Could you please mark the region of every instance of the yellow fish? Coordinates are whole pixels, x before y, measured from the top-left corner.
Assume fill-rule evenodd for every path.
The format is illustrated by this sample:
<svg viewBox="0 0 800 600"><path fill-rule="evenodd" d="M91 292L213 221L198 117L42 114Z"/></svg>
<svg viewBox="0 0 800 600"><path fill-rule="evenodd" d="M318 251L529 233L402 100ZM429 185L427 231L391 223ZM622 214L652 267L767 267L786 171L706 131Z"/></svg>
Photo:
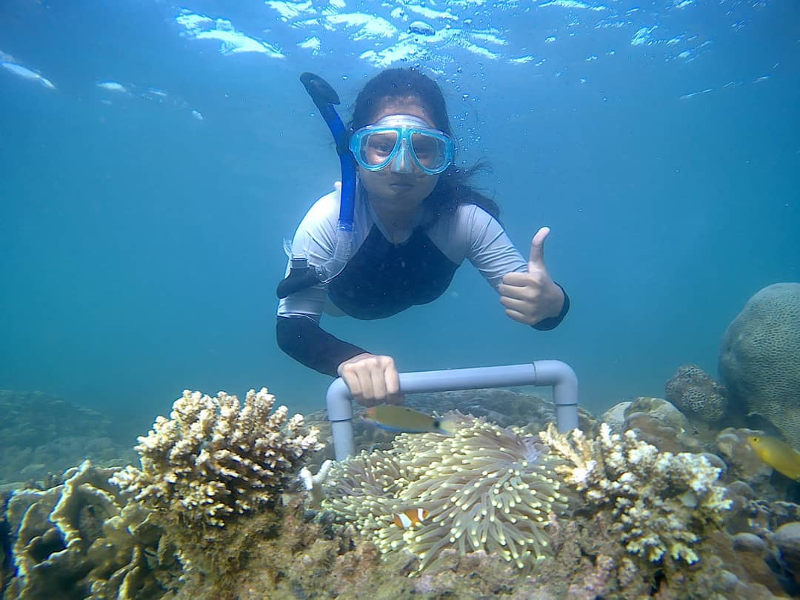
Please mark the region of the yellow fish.
<svg viewBox="0 0 800 600"><path fill-rule="evenodd" d="M800 453L785 442L773 437L748 436L747 439L760 459L777 471L791 479L800 480Z"/></svg>
<svg viewBox="0 0 800 600"><path fill-rule="evenodd" d="M453 423L448 420L443 420L403 406L393 405L375 405L364 410L365 416L364 420L386 430L394 432L420 433L433 432L448 435L452 433Z"/></svg>

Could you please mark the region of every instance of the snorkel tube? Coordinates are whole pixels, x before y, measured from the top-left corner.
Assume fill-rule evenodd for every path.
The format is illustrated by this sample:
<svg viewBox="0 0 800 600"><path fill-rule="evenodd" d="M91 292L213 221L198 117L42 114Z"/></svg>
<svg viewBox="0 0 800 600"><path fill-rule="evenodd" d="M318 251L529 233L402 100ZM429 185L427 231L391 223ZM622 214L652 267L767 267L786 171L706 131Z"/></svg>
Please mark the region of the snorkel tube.
<svg viewBox="0 0 800 600"><path fill-rule="evenodd" d="M340 104L339 97L333 88L323 79L317 75L305 71L299 78L319 111L333 136L340 162L341 178L340 211L337 226L335 247L333 255L325 264L311 267L302 249L292 249L290 274L278 284L277 295L282 299L292 293L320 283L325 283L331 280L341 272L352 254L354 207L356 184L356 164L348 145L348 137L346 129L334 106Z"/></svg>

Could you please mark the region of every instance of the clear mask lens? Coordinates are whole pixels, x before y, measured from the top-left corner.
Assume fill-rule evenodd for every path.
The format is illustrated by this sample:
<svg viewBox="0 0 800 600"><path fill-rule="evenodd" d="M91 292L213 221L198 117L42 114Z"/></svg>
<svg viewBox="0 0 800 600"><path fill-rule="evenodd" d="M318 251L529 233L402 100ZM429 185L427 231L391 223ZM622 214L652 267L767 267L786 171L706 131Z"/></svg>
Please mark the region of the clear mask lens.
<svg viewBox="0 0 800 600"><path fill-rule="evenodd" d="M385 168L391 163L393 172L411 172L416 168L428 174L437 174L443 172L451 164L454 150L452 140L445 134L436 130L426 130L416 127L390 127L370 126L361 129L353 134L350 146L358 163L367 170L375 171Z"/></svg>

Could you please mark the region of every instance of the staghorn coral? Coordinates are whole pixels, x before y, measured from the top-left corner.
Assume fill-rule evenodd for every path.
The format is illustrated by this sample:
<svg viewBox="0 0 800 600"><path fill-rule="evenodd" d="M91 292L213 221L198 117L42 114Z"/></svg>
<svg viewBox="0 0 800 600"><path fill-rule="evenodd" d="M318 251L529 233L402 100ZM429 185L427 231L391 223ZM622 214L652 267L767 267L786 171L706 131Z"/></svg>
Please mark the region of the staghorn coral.
<svg viewBox="0 0 800 600"><path fill-rule="evenodd" d="M140 455L141 469L131 466L115 475L113 481L134 495L135 500L151 510L171 516L186 524L222 526L233 517L254 511L258 507L272 504L285 487L306 454L319 448L316 428L303 432L303 415L296 415L287 420L288 409L283 405L272 412L275 398L263 387L259 392L249 391L241 408L237 397L221 392L214 398L187 390L174 404L170 420L159 415L147 437L140 437L136 449Z"/></svg>
<svg viewBox="0 0 800 600"><path fill-rule="evenodd" d="M536 438L474 418L457 414L458 428L453 436L404 434L397 437L391 450L362 454L334 467L328 487L329 497L324 506L340 514L385 553L404 548L420 559L419 570L436 564L445 549L453 549L461 556L478 550L497 555L523 569L549 554L546 529L566 501L558 491L560 483L554 478L549 457ZM427 511L427 517L413 528L403 530L392 522L394 513L419 507Z"/></svg>
<svg viewBox="0 0 800 600"><path fill-rule="evenodd" d="M608 425L603 423L596 439L587 439L579 429L569 434L559 434L551 424L541 435L543 441L568 462L554 468L568 484L577 489L592 507L610 510L614 516L615 528L628 551L654 561L659 561L666 555L677 561L682 560L689 564L696 563L700 558L694 548L710 530L721 525L723 515L730 507L731 502L724 497L725 489L717 483L720 472L705 456L686 453L659 452L657 448L638 439L633 431L627 431L624 435L612 434Z"/></svg>
<svg viewBox="0 0 800 600"><path fill-rule="evenodd" d="M731 406L743 412L758 413L776 427L791 446L800 447L800 346L800 283L777 283L764 288L751 297L737 317L728 326L722 341L719 358L719 371L722 381L730 393Z"/></svg>

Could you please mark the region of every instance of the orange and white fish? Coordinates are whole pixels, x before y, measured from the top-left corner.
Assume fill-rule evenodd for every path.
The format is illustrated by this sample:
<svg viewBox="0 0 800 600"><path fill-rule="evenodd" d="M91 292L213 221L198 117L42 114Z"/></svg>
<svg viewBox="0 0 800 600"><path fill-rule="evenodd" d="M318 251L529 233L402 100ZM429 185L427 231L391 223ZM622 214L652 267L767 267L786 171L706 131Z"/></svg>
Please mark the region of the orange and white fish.
<svg viewBox="0 0 800 600"><path fill-rule="evenodd" d="M401 512L393 514L393 520L394 524L402 529L410 529L424 522L429 513L424 508L412 508Z"/></svg>

